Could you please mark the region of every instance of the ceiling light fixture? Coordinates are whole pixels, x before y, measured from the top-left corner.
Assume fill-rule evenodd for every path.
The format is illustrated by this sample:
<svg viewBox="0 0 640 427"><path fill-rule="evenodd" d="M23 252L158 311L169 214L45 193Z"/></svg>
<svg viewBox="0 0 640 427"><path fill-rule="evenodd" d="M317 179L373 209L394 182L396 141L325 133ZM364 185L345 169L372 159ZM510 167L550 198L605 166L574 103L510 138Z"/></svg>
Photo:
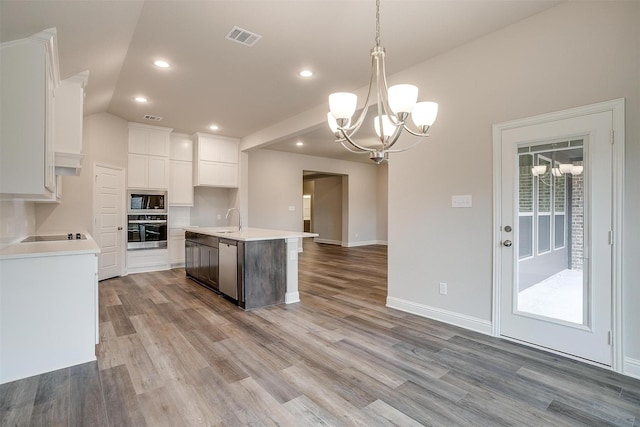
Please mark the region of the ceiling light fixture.
<svg viewBox="0 0 640 427"><path fill-rule="evenodd" d="M216 131L219 130L219 126L214 124L213 124L209 126L209 129L212 130Z"/></svg>
<svg viewBox="0 0 640 427"><path fill-rule="evenodd" d="M385 51L380 42L380 0L376 0L376 27L375 46L371 51L371 74L368 92L364 107L359 117L352 125L351 118L355 112L357 104L357 96L352 93L341 92L330 94L329 99L330 112L328 118L329 125L336 138L336 142L340 142L347 150L356 153L369 153L369 158L377 164L389 159L389 153L401 152L411 149L428 136L428 130L435 120L438 112L438 104L434 102L417 102L418 89L415 85L401 84L388 88L385 73ZM372 103L376 104L378 113L375 119L375 129L380 141L373 146L364 146L354 141L352 137L359 129L363 122L369 107ZM393 148L403 130L421 139L409 146L401 148ZM410 113L417 130L411 129L406 122Z"/></svg>
<svg viewBox="0 0 640 427"><path fill-rule="evenodd" d="M167 61L161 60L156 60L155 62L154 60L154 65L159 68L169 68L170 66L170 65Z"/></svg>
<svg viewBox="0 0 640 427"><path fill-rule="evenodd" d="M303 70L299 72L299 76L303 77L304 78L308 78L313 76L313 72L310 70Z"/></svg>
<svg viewBox="0 0 640 427"><path fill-rule="evenodd" d="M146 103L148 102L147 98L146 98L142 96L137 96L133 99L137 102L140 103Z"/></svg>
<svg viewBox="0 0 640 427"><path fill-rule="evenodd" d="M296 142L296 146L302 146L305 144L301 141L297 141L299 142Z"/></svg>

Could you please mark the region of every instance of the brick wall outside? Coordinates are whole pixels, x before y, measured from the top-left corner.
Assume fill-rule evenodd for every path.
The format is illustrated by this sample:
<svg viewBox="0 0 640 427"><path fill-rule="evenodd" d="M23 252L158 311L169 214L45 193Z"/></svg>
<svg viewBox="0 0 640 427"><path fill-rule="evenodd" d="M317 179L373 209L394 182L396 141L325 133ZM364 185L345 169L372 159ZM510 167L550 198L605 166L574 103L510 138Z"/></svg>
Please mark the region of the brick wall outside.
<svg viewBox="0 0 640 427"><path fill-rule="evenodd" d="M571 258L572 262L571 269L576 270L583 270L583 255L584 233L584 173L579 175L572 175L570 179L572 180L572 191L571 204L572 208L571 219ZM582 165L584 162L575 162L576 165Z"/></svg>

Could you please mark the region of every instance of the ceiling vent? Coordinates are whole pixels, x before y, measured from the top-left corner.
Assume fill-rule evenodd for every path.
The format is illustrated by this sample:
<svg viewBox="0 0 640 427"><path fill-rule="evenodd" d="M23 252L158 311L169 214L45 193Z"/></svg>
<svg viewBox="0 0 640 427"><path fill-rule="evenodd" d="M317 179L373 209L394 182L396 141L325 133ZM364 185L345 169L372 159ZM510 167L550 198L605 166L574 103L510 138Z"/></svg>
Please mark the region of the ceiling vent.
<svg viewBox="0 0 640 427"><path fill-rule="evenodd" d="M235 25L227 35L226 38L233 41L237 42L246 46L252 47L262 36L243 29Z"/></svg>
<svg viewBox="0 0 640 427"><path fill-rule="evenodd" d="M162 119L162 117L155 116L151 115L145 115L144 118L145 119L153 121L161 121Z"/></svg>

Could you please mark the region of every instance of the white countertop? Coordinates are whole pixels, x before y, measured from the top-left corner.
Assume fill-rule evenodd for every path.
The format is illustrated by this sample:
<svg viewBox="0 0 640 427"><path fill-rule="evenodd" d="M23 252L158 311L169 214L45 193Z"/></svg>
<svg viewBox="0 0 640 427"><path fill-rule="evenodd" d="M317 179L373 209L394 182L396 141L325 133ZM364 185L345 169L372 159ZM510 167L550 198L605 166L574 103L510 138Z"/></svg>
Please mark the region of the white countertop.
<svg viewBox="0 0 640 427"><path fill-rule="evenodd" d="M14 243L5 247L0 250L0 260L9 259L41 257L98 253L100 252L99 247L92 237L92 236L85 232L86 240L45 241L24 243L20 242ZM67 233L53 233L50 235L65 234Z"/></svg>
<svg viewBox="0 0 640 427"><path fill-rule="evenodd" d="M243 227L240 233L237 227L184 227L184 230L207 235L239 241L249 241L274 240L292 238L297 238L316 237L320 235L316 233L311 233L291 231Z"/></svg>

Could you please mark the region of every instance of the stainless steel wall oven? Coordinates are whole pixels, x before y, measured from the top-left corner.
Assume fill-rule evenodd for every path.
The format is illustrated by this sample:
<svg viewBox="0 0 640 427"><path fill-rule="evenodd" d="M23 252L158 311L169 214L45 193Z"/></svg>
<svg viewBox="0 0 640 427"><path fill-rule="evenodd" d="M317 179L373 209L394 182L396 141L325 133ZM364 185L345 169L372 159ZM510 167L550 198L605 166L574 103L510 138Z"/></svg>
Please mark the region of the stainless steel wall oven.
<svg viewBox="0 0 640 427"><path fill-rule="evenodd" d="M130 214L128 217L128 239L127 250L139 250L150 249L167 248L167 214Z"/></svg>

